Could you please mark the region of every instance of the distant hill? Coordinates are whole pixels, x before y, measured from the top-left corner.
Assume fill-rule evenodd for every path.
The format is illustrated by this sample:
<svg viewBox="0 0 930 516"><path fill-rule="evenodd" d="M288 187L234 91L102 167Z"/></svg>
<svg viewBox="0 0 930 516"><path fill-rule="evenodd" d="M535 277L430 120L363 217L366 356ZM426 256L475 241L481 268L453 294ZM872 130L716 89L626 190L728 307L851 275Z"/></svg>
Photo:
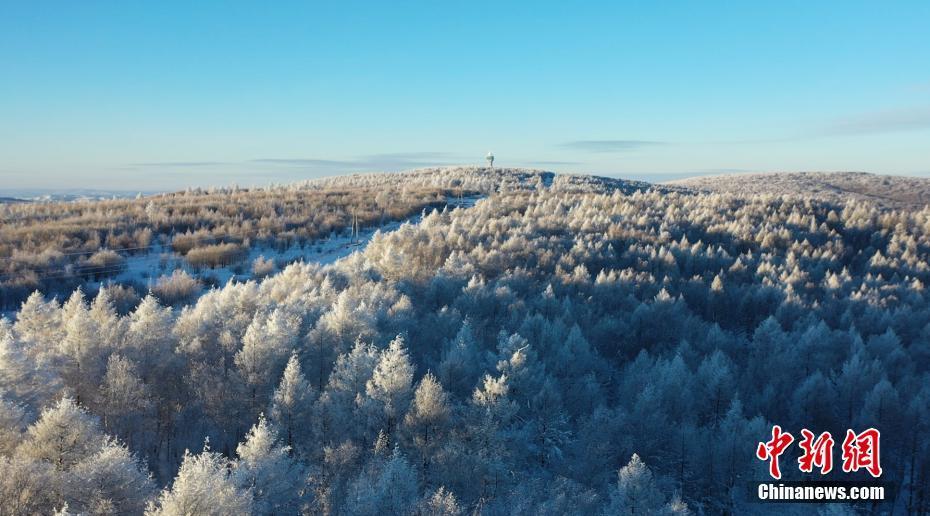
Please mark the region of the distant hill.
<svg viewBox="0 0 930 516"><path fill-rule="evenodd" d="M30 189L26 188L1 188L0 193L0 202L56 202L89 201L120 199L132 199L142 195L150 195L161 192L147 191L142 192L136 191L77 188L61 188L57 189L43 188Z"/></svg>
<svg viewBox="0 0 930 516"><path fill-rule="evenodd" d="M424 168L396 173L370 173L343 175L302 181L293 186L310 189L369 187L409 185L438 188L462 188L487 193L499 190L502 186L506 189L532 190L540 186L557 190L594 193L610 193L617 191L628 194L653 189L661 191L679 190L679 188L653 184L642 181L578 174L567 174L535 169L496 167L492 169L472 166L445 166Z"/></svg>
<svg viewBox="0 0 930 516"><path fill-rule="evenodd" d="M19 203L30 202L26 200L13 197L0 197L0 204L6 203L9 204Z"/></svg>
<svg viewBox="0 0 930 516"><path fill-rule="evenodd" d="M879 175L861 172L802 172L798 173L771 173L743 174L697 177L673 181L665 184L686 187L700 191L752 194L799 195L831 201L869 201L882 208L919 209L930 203L930 178Z"/></svg>

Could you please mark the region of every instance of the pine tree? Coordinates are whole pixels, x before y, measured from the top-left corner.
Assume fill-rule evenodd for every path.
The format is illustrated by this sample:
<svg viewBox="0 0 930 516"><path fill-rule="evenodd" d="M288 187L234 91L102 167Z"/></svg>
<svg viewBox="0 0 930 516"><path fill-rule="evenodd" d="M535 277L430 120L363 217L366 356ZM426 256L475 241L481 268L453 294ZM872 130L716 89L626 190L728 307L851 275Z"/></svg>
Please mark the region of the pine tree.
<svg viewBox="0 0 930 516"><path fill-rule="evenodd" d="M406 410L409 404L412 392L413 367L410 363L402 336L397 336L381 354L371 378L366 385L366 391L369 397L381 405L386 421L386 429L389 434L393 432L394 427L399 418Z"/></svg>
<svg viewBox="0 0 930 516"><path fill-rule="evenodd" d="M17 315L14 330L19 338L29 346L38 348L39 353L45 352L59 342L63 335L61 327L62 323L62 316L60 308L55 300L46 301L39 291L35 291L23 303Z"/></svg>
<svg viewBox="0 0 930 516"><path fill-rule="evenodd" d="M387 514L412 514L417 502L417 490L416 471L412 468L398 448L396 447L388 459L375 458L353 483L346 497L345 513L362 516L379 516Z"/></svg>
<svg viewBox="0 0 930 516"><path fill-rule="evenodd" d="M26 457L18 456L10 457L0 456L0 469L3 473L0 477L0 514L20 515L33 514L51 514L62 505L61 486L61 476L50 463L35 461Z"/></svg>
<svg viewBox="0 0 930 516"><path fill-rule="evenodd" d="M257 413L260 404L266 403L271 393L272 379L279 378L291 353L295 349L300 326L300 319L280 309L276 309L266 317L260 315L255 318L246 331L241 348L235 356L235 363L249 388L252 412Z"/></svg>
<svg viewBox="0 0 930 516"><path fill-rule="evenodd" d="M244 441L237 446L238 461L232 478L241 489L251 492L253 497L253 510L260 514L284 514L298 512L304 488L304 479L303 468L290 457L289 447L278 444L276 432L263 416L260 416L258 423L251 428Z"/></svg>
<svg viewBox="0 0 930 516"><path fill-rule="evenodd" d="M99 428L97 419L81 408L70 398L63 398L55 405L43 411L38 421L29 427L26 439L20 447L20 453L30 458L52 464L60 471L68 470L79 462L91 456L99 450L104 438Z"/></svg>
<svg viewBox="0 0 930 516"><path fill-rule="evenodd" d="M173 333L174 319L171 308L161 307L158 302L152 295L145 297L133 313L129 317L122 354L136 364L142 377L143 382L148 384L157 383L161 380L168 380L165 374L173 368L172 362L176 346L176 340Z"/></svg>
<svg viewBox="0 0 930 516"><path fill-rule="evenodd" d="M21 405L15 403L4 399L0 395L0 456L10 456L21 440L27 424L27 416L25 411Z"/></svg>
<svg viewBox="0 0 930 516"><path fill-rule="evenodd" d="M475 387L479 374L480 359L476 341L469 321L465 320L454 339L448 342L443 352L438 371L442 382L455 394L465 396Z"/></svg>
<svg viewBox="0 0 930 516"><path fill-rule="evenodd" d="M62 364L60 370L65 384L72 389L78 403L87 403L93 399L93 392L104 374L106 349L100 339L100 328L89 315L81 290L77 290L65 304L62 310L64 323L64 336L58 346L58 351Z"/></svg>
<svg viewBox="0 0 930 516"><path fill-rule="evenodd" d="M364 439L368 431L367 425L358 424L363 420L359 410L365 408L366 385L371 378L379 358L378 350L373 346L358 340L350 352L340 355L337 359L327 386L317 402L315 412L318 416L317 422L319 433L324 443L341 442L347 438Z"/></svg>
<svg viewBox="0 0 930 516"><path fill-rule="evenodd" d="M23 344L15 338L11 332L3 332L0 336L0 395L9 401L20 405L27 412L36 416L35 412L53 398L59 391L61 387L61 380L45 365L39 365L35 359L25 352Z"/></svg>
<svg viewBox="0 0 930 516"><path fill-rule="evenodd" d="M69 483L70 492L67 497L72 508L95 514L141 514L150 498L155 492L155 484L145 467L126 447L108 439L95 454L75 465L71 473L75 481Z"/></svg>
<svg viewBox="0 0 930 516"><path fill-rule="evenodd" d="M434 491L425 495L419 506L419 514L426 516L461 516L464 512L453 493L445 489L445 486L441 486Z"/></svg>
<svg viewBox="0 0 930 516"><path fill-rule="evenodd" d="M302 372L296 353L292 353L278 386L273 395L270 416L275 425L283 431L286 445L293 450L299 442L301 446L306 446L311 424L312 406L314 399L314 392Z"/></svg>
<svg viewBox="0 0 930 516"><path fill-rule="evenodd" d="M513 450L509 442L511 437L510 426L518 408L515 402L510 399L508 379L505 374L495 378L487 374L481 386L475 389L472 397L468 432L471 442L467 453L475 455L477 470L474 476L480 479L479 489L482 497L495 497L502 491L507 480L506 473L509 464L512 460Z"/></svg>
<svg viewBox="0 0 930 516"><path fill-rule="evenodd" d="M430 459L437 446L436 441L440 439L450 416L450 411L448 395L436 379L431 373L427 373L421 380L414 393L413 401L404 419L405 426L412 436L413 443L419 454L424 474L428 480Z"/></svg>
<svg viewBox="0 0 930 516"><path fill-rule="evenodd" d="M106 349L116 349L122 340L125 329L125 320L120 318L111 300L110 290L106 288L101 288L91 304L90 308L88 312L90 317L94 322L99 330L99 337Z"/></svg>
<svg viewBox="0 0 930 516"><path fill-rule="evenodd" d="M135 365L129 360L113 353L109 358L105 375L97 397L97 404L100 408L104 429L119 436L131 445L135 442L134 437L136 432L140 430L144 421L152 416L150 412L153 405L150 392L150 387L142 382Z"/></svg>
<svg viewBox="0 0 930 516"><path fill-rule="evenodd" d="M185 451L183 461L170 489L163 490L156 501L149 504L144 513L148 516L185 516L190 515L221 516L252 513L252 495L250 491L239 488L232 480L228 460L218 453L210 451L207 445L198 456Z"/></svg>
<svg viewBox="0 0 930 516"><path fill-rule="evenodd" d="M333 371L329 379L327 390L331 392L338 393L354 401L357 395L366 393L366 386L379 362L379 354L376 348L357 339L350 352L339 356L336 361Z"/></svg>
<svg viewBox="0 0 930 516"><path fill-rule="evenodd" d="M55 405L43 411L39 420L29 427L16 453L17 460L7 465L19 471L28 471L40 479L52 472L53 480L40 488L49 492L44 509L38 512L49 513L65 504L78 512L99 514L104 513L140 513L155 489L154 483L144 465L126 447L103 434L96 418L87 413L69 398L64 398Z"/></svg>
<svg viewBox="0 0 930 516"><path fill-rule="evenodd" d="M657 487L651 471L642 461L637 454L633 454L629 463L618 471L617 483L610 495L610 501L605 514L616 515L654 515L659 513L663 505L662 496Z"/></svg>

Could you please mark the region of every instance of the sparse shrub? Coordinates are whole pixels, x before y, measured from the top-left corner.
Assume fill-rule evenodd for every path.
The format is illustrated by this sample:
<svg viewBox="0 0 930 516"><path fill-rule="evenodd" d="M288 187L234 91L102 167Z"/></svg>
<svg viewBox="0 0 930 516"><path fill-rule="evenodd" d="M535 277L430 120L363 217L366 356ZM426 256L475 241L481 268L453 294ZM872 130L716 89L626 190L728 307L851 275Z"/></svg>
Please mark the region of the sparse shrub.
<svg viewBox="0 0 930 516"><path fill-rule="evenodd" d="M260 256L252 262L252 275L257 279L263 278L274 272L276 268L274 260Z"/></svg>
<svg viewBox="0 0 930 516"><path fill-rule="evenodd" d="M106 249L97 252L90 256L84 263L81 271L85 271L95 277L100 277L114 274L120 271L125 263L125 259L113 250Z"/></svg>
<svg viewBox="0 0 930 516"><path fill-rule="evenodd" d="M192 233L191 232L175 235L172 240L172 249L179 254L184 255L199 245L210 244L214 241L209 232L205 231L200 231Z"/></svg>
<svg viewBox="0 0 930 516"><path fill-rule="evenodd" d="M141 299L136 289L130 285L117 284L106 286L101 288L106 290L112 304L118 314L123 315L130 313L140 303Z"/></svg>
<svg viewBox="0 0 930 516"><path fill-rule="evenodd" d="M193 301L201 291L202 287L200 282L182 269L177 269L169 276L163 276L158 279L156 283L151 289L151 293L162 303L166 305L175 305L184 304Z"/></svg>
<svg viewBox="0 0 930 516"><path fill-rule="evenodd" d="M207 267L212 268L230 265L244 258L245 250L241 245L233 243L224 243L192 248L186 255L187 260L193 267Z"/></svg>

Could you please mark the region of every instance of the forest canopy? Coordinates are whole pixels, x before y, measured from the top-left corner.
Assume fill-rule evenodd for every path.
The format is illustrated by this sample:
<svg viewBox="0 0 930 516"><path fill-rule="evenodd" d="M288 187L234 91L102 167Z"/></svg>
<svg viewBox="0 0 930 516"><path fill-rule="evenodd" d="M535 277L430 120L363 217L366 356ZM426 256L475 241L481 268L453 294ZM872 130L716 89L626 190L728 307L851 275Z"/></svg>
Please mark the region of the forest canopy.
<svg viewBox="0 0 930 516"><path fill-rule="evenodd" d="M894 485L895 498L882 505L832 506L830 515L884 510L921 514L930 510L930 309L926 285L930 282L930 208L891 211L872 205L789 196L697 192L598 178L516 170L442 169L397 176L354 176L284 188L274 196L323 195L335 187L370 192L406 181L410 189L403 210L418 210L449 188L487 196L472 207L435 209L418 222L376 234L364 249L332 264L293 263L274 273L196 293L183 306L171 307L148 294L124 314L116 307L116 287L102 287L92 296L77 289L64 300L32 292L13 317L0 324L0 513L51 513L59 509L96 514L742 514L809 514L811 506L754 505L747 481L767 479L767 465L753 454L774 425L843 435L848 427L881 429L883 480ZM785 480L803 480L794 450L782 458ZM242 227L249 221L217 209L212 227ZM248 205L273 194L266 192L224 193ZM242 238L289 238L276 226ZM311 234L305 219L289 231ZM837 470L828 479L860 479Z"/></svg>

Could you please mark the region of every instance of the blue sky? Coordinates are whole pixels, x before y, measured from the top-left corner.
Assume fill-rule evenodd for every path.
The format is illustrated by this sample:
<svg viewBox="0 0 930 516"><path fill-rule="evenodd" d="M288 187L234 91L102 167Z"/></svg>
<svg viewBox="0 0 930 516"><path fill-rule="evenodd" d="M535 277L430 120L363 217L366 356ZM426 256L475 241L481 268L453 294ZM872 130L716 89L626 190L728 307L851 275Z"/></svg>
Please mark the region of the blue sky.
<svg viewBox="0 0 930 516"><path fill-rule="evenodd" d="M158 190L192 185L261 184L358 171L393 170L436 164L478 163L492 149L500 164L658 180L695 174L791 170L863 170L881 173L930 175L930 2L725 2L172 2L9 2L0 3L0 189L79 187Z"/></svg>

